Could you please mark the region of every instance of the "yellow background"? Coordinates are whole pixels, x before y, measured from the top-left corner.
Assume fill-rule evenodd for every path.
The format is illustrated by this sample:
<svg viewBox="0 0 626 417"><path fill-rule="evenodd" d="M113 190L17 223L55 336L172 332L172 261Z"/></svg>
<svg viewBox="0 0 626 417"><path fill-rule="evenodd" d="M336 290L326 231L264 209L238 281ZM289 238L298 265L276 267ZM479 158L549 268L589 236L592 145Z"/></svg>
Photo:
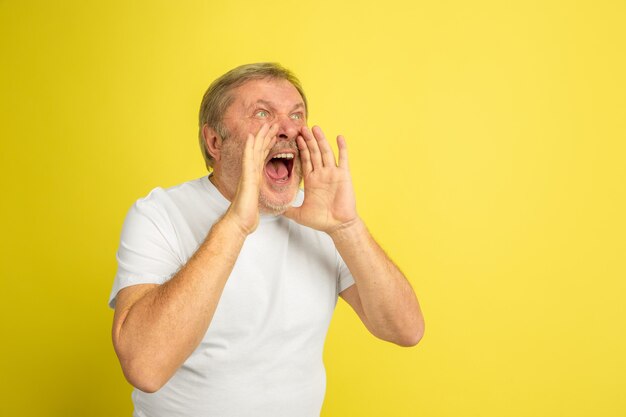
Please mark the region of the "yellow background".
<svg viewBox="0 0 626 417"><path fill-rule="evenodd" d="M344 302L339 303L326 344L328 388L322 416L568 416L626 416L626 262L626 145L626 4L622 1L339 1L335 0L223 2L195 1L106 1L24 2L1 0L0 4L1 96L1 192L2 273L0 414L4 416L131 416L130 388L123 378L110 342L111 311L106 305L116 268L115 257L122 221L131 204L157 186L172 186L205 173L197 142L197 113L203 92L213 79L242 62L277 61L297 72L309 96L311 121L321 125L329 135L343 134L348 138L359 211L377 238L410 279L421 300L427 323L426 336L417 348L405 349L372 338Z"/></svg>

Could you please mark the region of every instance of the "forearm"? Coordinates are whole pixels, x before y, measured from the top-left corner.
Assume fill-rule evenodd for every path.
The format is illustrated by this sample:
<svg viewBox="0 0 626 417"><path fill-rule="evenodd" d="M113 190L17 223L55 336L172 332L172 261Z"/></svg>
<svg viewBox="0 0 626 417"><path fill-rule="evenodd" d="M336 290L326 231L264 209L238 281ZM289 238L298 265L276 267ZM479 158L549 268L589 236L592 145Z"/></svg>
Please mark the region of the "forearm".
<svg viewBox="0 0 626 417"><path fill-rule="evenodd" d="M366 316L368 328L379 338L403 345L415 345L423 333L424 325L422 314L417 298L409 282L376 242L360 219L355 220L333 231L330 235L334 242L337 249L354 277L364 315Z"/></svg>
<svg viewBox="0 0 626 417"><path fill-rule="evenodd" d="M150 391L160 388L187 358L199 344L208 328L222 293L224 287L242 247L246 235L227 215L214 225L205 240L183 268L167 282L151 289L125 309L115 313L121 315L116 322L113 338L117 354L127 377L135 385L143 385L143 389Z"/></svg>

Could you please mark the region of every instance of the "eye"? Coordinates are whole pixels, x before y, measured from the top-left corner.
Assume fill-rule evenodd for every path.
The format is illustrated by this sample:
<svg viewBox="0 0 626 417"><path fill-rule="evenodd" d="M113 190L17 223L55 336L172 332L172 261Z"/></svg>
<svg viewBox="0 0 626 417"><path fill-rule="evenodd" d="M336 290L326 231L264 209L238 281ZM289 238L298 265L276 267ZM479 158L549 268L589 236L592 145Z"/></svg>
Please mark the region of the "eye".
<svg viewBox="0 0 626 417"><path fill-rule="evenodd" d="M290 118L294 120L299 120L303 119L303 114L299 112L298 113L294 113L290 115Z"/></svg>
<svg viewBox="0 0 626 417"><path fill-rule="evenodd" d="M269 116L269 112L265 110L258 110L255 112L255 116L261 118L268 118Z"/></svg>

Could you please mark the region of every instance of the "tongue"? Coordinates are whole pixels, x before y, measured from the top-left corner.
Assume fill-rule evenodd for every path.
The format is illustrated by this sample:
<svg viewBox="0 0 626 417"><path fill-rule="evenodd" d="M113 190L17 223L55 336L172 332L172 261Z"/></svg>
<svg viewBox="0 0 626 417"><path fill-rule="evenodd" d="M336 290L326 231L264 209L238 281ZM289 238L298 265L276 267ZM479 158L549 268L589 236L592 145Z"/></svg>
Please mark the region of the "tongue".
<svg viewBox="0 0 626 417"><path fill-rule="evenodd" d="M283 160L278 159L274 159L269 161L265 168L266 172L270 178L277 180L282 179L288 176L288 170Z"/></svg>

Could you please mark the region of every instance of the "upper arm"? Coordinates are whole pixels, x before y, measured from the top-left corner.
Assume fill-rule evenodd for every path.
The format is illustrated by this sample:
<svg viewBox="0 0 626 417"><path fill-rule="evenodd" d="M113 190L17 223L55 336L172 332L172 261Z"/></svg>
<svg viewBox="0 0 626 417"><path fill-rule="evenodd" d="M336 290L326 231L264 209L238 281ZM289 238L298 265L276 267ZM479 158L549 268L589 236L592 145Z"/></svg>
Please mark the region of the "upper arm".
<svg viewBox="0 0 626 417"><path fill-rule="evenodd" d="M118 266L117 271L111 292L109 296L109 306L115 309L115 320L122 316L122 321L130 307L149 290L165 282L178 271L181 266L180 252L175 244L176 240L171 233L171 223L162 212L161 206L153 203L160 194L154 190L149 196L136 202L128 212L124 222L116 258Z"/></svg>
<svg viewBox="0 0 626 417"><path fill-rule="evenodd" d="M117 254L117 271L109 299L109 306L118 310L117 305L121 299L133 300L133 295L119 296L122 292L133 294L146 284L157 285L165 282L178 271L183 264L180 249L172 229L171 221L163 212L161 206L154 203L159 194L153 191L149 197L137 201L130 209L124 222Z"/></svg>

